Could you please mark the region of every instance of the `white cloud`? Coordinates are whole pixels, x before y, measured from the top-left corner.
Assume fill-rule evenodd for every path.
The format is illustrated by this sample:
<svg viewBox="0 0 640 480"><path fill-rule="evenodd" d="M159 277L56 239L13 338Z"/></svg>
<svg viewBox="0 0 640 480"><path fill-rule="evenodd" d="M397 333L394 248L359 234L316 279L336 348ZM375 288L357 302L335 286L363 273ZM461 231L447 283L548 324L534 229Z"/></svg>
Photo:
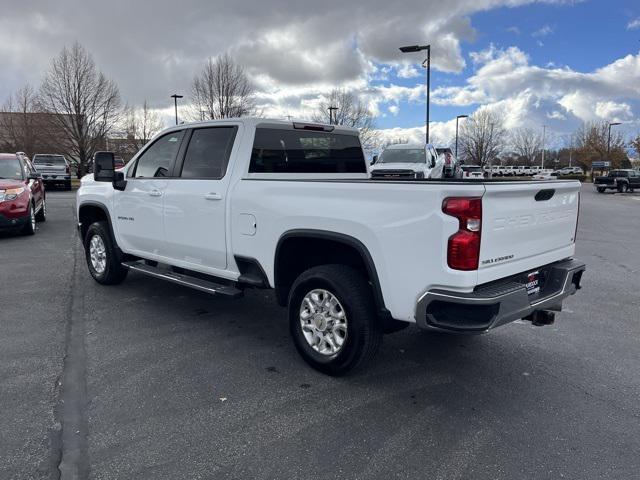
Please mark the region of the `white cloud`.
<svg viewBox="0 0 640 480"><path fill-rule="evenodd" d="M640 28L640 17L637 18L633 20L628 23L626 28L629 30L631 30Z"/></svg>
<svg viewBox="0 0 640 480"><path fill-rule="evenodd" d="M595 114L602 119L617 122L621 122L631 120L633 116L632 110L630 105L626 103L619 103L612 101L602 101L596 103Z"/></svg>
<svg viewBox="0 0 640 480"><path fill-rule="evenodd" d="M519 28L515 26L511 26L506 29L506 31L520 36L521 32Z"/></svg>
<svg viewBox="0 0 640 480"><path fill-rule="evenodd" d="M524 124L536 125L552 119L558 128L572 129L578 122L608 118L630 120L634 118L634 109L640 108L640 84L637 80L640 76L640 53L624 57L593 72L585 73L575 71L567 67L542 67L529 64L529 56L514 46L501 51L492 45L486 50L471 54L471 58L478 67L474 74L466 80L466 85L434 89L432 97L435 104L465 106L477 104L492 107L503 106L508 125L516 126Z"/></svg>
<svg viewBox="0 0 640 480"><path fill-rule="evenodd" d="M388 107L388 110L392 115L397 116L399 112L399 106L395 105L392 105Z"/></svg>
<svg viewBox="0 0 640 480"><path fill-rule="evenodd" d="M400 78L411 78L418 77L420 74L419 70L414 66L412 65L406 64L399 68L397 72L397 76Z"/></svg>
<svg viewBox="0 0 640 480"><path fill-rule="evenodd" d="M193 77L208 57L230 50L260 83L276 88L347 83L366 80L375 72L373 65L387 64L400 68L404 75L415 75L415 68L424 58L422 53L403 54L398 51L398 46L417 43L422 38L430 39L433 49L433 69L448 72L459 72L466 66L460 43L473 41L476 33L469 18L474 13L501 7L509 8L532 3L539 0L406 0L400 4L383 0L357 0L335 3L283 0L230 2L221 0L184 0L177 12L175 1L155 0L151 9L146 3L125 0L97 3L78 0L59 0L55 2L4 2L0 25L0 83L7 92L17 89L27 80L36 83L52 57L65 45L77 40L91 52L102 70L118 82L125 101L137 105L147 98L151 105L162 107L171 100L167 96L176 91L187 94ZM413 71L406 63L414 64Z"/></svg>
<svg viewBox="0 0 640 480"><path fill-rule="evenodd" d="M542 37L547 36L554 32L554 28L547 24L532 33L532 37Z"/></svg>

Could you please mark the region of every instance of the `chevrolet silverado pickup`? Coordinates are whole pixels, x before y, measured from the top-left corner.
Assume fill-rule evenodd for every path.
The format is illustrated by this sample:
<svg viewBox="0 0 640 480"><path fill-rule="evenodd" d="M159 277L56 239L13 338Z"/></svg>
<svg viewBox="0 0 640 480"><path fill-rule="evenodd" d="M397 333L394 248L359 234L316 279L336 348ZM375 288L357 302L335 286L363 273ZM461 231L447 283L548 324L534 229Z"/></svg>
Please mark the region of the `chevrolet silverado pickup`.
<svg viewBox="0 0 640 480"><path fill-rule="evenodd" d="M629 169L622 169L620 170L613 170L609 172L607 176L599 176L594 179L594 187L599 193L603 193L608 189L616 190L621 193L625 193L629 191L633 192L635 188L640 188L640 172Z"/></svg>
<svg viewBox="0 0 640 480"><path fill-rule="evenodd" d="M290 333L298 351L310 366L330 375L341 375L371 360L382 341L382 335L412 323L423 329L457 333L481 333L523 317L537 325L551 323L565 298L578 290L585 265L574 258L580 187L579 181L497 182L483 180L371 179L357 130L345 127L249 118L201 122L169 128L153 139L121 170L115 169L112 152L96 153L94 174L83 178L77 194L78 226L90 274L100 284L118 284L132 271L218 295L240 297L247 288L274 289L277 302L287 308Z"/></svg>

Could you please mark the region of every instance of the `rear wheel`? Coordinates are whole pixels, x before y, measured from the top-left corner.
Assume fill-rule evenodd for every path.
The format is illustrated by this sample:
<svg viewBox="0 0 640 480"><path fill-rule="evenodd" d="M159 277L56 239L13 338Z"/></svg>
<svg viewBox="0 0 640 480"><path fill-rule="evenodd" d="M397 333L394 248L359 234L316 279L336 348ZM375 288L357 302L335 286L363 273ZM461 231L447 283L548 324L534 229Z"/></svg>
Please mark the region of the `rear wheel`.
<svg viewBox="0 0 640 480"><path fill-rule="evenodd" d="M626 193L628 190L628 185L626 182L622 182L617 185L617 189L619 193Z"/></svg>
<svg viewBox="0 0 640 480"><path fill-rule="evenodd" d="M30 202L28 212L28 220L24 227L22 231L24 235L34 235L36 232L36 218L34 204Z"/></svg>
<svg viewBox="0 0 640 480"><path fill-rule="evenodd" d="M322 265L303 272L295 281L290 292L288 305L290 330L295 346L305 361L314 368L326 374L337 376L345 374L369 362L375 355L382 341L382 329L376 313L371 288L363 276L355 269L342 265Z"/></svg>
<svg viewBox="0 0 640 480"><path fill-rule="evenodd" d="M598 187L597 190L598 193L603 193L605 192L605 188L602 188Z"/></svg>
<svg viewBox="0 0 640 480"><path fill-rule="evenodd" d="M106 222L94 222L88 229L84 242L86 260L90 273L97 282L108 285L121 283L127 275L128 269L122 266L107 224Z"/></svg>
<svg viewBox="0 0 640 480"><path fill-rule="evenodd" d="M65 183L65 190L70 191L72 188L72 184L70 180Z"/></svg>

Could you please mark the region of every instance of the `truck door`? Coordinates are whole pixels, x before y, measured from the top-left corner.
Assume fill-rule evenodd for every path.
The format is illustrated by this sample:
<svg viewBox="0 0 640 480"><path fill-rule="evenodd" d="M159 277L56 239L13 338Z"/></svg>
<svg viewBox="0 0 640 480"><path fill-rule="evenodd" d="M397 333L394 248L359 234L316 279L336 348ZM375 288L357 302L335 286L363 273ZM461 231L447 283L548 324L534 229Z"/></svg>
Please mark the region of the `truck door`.
<svg viewBox="0 0 640 480"><path fill-rule="evenodd" d="M239 126L235 124L211 126L191 129L187 140L185 153L176 166L176 177L168 183L164 200L165 239L167 256L174 260L175 265L212 274L212 270L223 270L227 268L226 226L227 194L231 172L229 161Z"/></svg>
<svg viewBox="0 0 640 480"><path fill-rule="evenodd" d="M114 222L119 244L126 252L149 258L153 258L164 255L164 238L163 211L164 197L167 186L171 179L171 174L184 134L184 130L169 133L159 138L144 151L137 159L134 165L127 172L127 184L124 191L114 191Z"/></svg>

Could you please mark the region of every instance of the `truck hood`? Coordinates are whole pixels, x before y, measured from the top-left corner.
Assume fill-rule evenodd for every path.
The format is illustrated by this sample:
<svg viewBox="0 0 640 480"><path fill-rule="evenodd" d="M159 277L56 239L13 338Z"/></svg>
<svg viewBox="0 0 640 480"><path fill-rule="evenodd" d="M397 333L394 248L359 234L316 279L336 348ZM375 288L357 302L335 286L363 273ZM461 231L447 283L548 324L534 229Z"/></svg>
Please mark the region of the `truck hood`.
<svg viewBox="0 0 640 480"><path fill-rule="evenodd" d="M428 171L428 168L426 164L420 163L383 163L379 164L376 164L371 167L371 171L398 170L411 170L415 172L421 172Z"/></svg>

